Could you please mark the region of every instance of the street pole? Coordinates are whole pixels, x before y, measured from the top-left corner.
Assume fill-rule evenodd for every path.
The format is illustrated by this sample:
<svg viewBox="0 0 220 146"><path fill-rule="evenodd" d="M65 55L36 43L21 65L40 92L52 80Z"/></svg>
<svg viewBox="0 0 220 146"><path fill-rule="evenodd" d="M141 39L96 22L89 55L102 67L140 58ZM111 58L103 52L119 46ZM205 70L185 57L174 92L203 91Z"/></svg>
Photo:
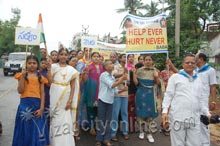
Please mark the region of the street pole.
<svg viewBox="0 0 220 146"><path fill-rule="evenodd" d="M88 31L89 25L86 27L85 28L83 24L82 26L82 35L87 35L89 31L89 29Z"/></svg>
<svg viewBox="0 0 220 146"><path fill-rule="evenodd" d="M176 18L175 22L176 20L175 25L175 45L176 51L175 52L175 56L179 58L180 52L180 0L176 0Z"/></svg>

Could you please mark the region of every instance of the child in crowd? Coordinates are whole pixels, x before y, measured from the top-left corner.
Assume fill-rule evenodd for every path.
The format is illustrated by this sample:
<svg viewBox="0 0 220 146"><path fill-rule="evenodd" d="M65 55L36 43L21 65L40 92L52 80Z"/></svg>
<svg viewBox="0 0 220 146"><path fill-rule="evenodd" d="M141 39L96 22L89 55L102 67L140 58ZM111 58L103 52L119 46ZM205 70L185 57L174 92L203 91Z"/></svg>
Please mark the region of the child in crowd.
<svg viewBox="0 0 220 146"><path fill-rule="evenodd" d="M68 61L68 64L74 68L76 69L76 68L78 61L77 57L73 56L71 56Z"/></svg>
<svg viewBox="0 0 220 146"><path fill-rule="evenodd" d="M82 60L83 56L84 56L84 52L82 50L78 50L77 53L77 57L78 61L76 67L76 68L78 72L82 73L83 69L87 66L86 65Z"/></svg>
<svg viewBox="0 0 220 146"><path fill-rule="evenodd" d="M135 67L134 62L134 54L128 54L127 57L127 62L126 66L128 71L134 68Z"/></svg>
<svg viewBox="0 0 220 146"><path fill-rule="evenodd" d="M18 87L17 89L20 95L20 103L18 107L15 123L14 134L12 145L13 146L42 146L49 145L49 138L48 129L46 121L46 117L44 113L43 114L45 102L44 89L44 84L48 83L48 80L44 77L38 72L39 66L38 58L36 56L30 55L28 55L26 61L26 69L23 69L21 73L17 73L15 76L16 79L18 79Z"/></svg>
<svg viewBox="0 0 220 146"><path fill-rule="evenodd" d="M50 97L49 92L50 88L50 84L48 83L49 84L45 84L44 87L45 101L44 110L47 114L47 118L48 128L49 126L50 120L49 113ZM45 58L41 58L40 65L40 71L41 75L48 79L48 75L47 64L47 59Z"/></svg>
<svg viewBox="0 0 220 146"><path fill-rule="evenodd" d="M114 95L118 93L118 91L116 87L120 84L125 80L127 80L127 74L122 75L117 82L115 79L112 75L112 71L114 70L114 66L110 60L106 60L103 64L103 66L105 70L106 71L102 73L100 77L100 83L98 97L98 114L97 127L96 146L101 146L103 142L106 146L112 146L112 144L110 142L111 136L111 132L110 123L112 119L112 111L114 99ZM105 127L103 126L104 124L105 126Z"/></svg>
<svg viewBox="0 0 220 146"><path fill-rule="evenodd" d="M71 66L67 64L68 56L69 53L67 49L63 48L61 48L58 53L58 59L59 59L58 63L52 64L51 69L51 76L50 81L52 81L50 89L50 104L51 122L50 126L51 144L53 146L75 146L75 141L73 137L73 135L76 130L75 124L76 120L76 113L78 101L79 81L78 82L79 74L77 70L76 70ZM60 133L62 134L57 134Z"/></svg>
<svg viewBox="0 0 220 146"><path fill-rule="evenodd" d="M51 51L50 54L52 63L57 63L58 59L57 61L58 57L57 59L58 55L58 52L55 50Z"/></svg>

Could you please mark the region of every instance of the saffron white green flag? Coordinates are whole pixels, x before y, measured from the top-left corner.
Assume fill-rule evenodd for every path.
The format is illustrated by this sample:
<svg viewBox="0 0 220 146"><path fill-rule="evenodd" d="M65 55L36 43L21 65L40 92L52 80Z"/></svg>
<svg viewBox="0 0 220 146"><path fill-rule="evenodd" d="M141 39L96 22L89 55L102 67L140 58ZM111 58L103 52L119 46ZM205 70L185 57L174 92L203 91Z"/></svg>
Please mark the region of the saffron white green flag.
<svg viewBox="0 0 220 146"><path fill-rule="evenodd" d="M44 32L43 25L42 15L40 12L38 20L38 26L37 27L40 31L40 48L44 48L47 49L46 45L46 41Z"/></svg>
<svg viewBox="0 0 220 146"><path fill-rule="evenodd" d="M37 27L39 29L40 33L40 42L39 47L34 47L32 50L32 51L37 57L40 62L41 58L40 48L45 48L47 51L46 41L44 32L43 25L42 17L41 12L39 15Z"/></svg>

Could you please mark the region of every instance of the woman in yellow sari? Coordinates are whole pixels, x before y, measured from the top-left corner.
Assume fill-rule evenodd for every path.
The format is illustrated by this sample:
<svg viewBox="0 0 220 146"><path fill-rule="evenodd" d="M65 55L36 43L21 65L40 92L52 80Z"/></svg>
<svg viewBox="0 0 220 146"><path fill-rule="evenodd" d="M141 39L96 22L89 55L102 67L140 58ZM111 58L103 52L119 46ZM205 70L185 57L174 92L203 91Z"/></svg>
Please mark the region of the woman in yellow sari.
<svg viewBox="0 0 220 146"><path fill-rule="evenodd" d="M52 82L50 90L50 113L51 121L50 125L51 145L54 146L75 146L74 136L73 138L76 122L76 111L78 102L79 80L79 73L73 67L68 65L66 62L68 58L68 50L63 48L59 50L58 55L58 59L59 59L58 63L54 64L52 64L51 68Z"/></svg>

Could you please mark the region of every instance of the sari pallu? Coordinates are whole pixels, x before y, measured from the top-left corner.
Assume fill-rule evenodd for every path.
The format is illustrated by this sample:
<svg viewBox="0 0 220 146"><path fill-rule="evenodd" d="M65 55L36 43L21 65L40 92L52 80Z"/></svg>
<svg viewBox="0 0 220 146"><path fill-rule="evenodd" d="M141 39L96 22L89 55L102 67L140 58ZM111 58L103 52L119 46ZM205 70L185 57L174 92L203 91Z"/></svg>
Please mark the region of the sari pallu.
<svg viewBox="0 0 220 146"><path fill-rule="evenodd" d="M104 70L102 66L103 65L99 65L99 68L96 68L95 64L93 63L91 64L87 67L88 73L88 79L85 84L84 98L85 98L86 105L89 107L94 107L94 102L98 102L98 98L99 84L99 78L102 72L103 74Z"/></svg>
<svg viewBox="0 0 220 146"><path fill-rule="evenodd" d="M73 138L74 132L76 129L75 125L77 116L76 113L79 97L79 73L72 67L71 66L61 67L57 64L54 64L52 67L53 82L52 82L50 90L50 107L51 125L50 129L51 141L51 146L73 146L75 145L74 136ZM75 79L75 90L72 102L72 109L68 110L65 110L66 105L69 99L70 93L71 92L70 81L72 80ZM63 74L63 73L66 73L64 79Z"/></svg>
<svg viewBox="0 0 220 146"><path fill-rule="evenodd" d="M47 122L46 113L43 113L42 117L38 118L36 118L34 114L40 107L40 99L38 98L26 97L28 98L21 98L20 103L18 107L15 123L15 127L13 141L12 146L44 146L49 145L49 134Z"/></svg>
<svg viewBox="0 0 220 146"><path fill-rule="evenodd" d="M99 68L96 68L96 66L93 62L92 64L88 65L88 67L84 70L88 72L88 79L85 84L84 99L86 106L87 116L89 124L91 129L94 129L94 121L97 116L97 108L98 100L99 82L99 78L102 72L103 74L104 70L102 66L103 65L99 65Z"/></svg>

